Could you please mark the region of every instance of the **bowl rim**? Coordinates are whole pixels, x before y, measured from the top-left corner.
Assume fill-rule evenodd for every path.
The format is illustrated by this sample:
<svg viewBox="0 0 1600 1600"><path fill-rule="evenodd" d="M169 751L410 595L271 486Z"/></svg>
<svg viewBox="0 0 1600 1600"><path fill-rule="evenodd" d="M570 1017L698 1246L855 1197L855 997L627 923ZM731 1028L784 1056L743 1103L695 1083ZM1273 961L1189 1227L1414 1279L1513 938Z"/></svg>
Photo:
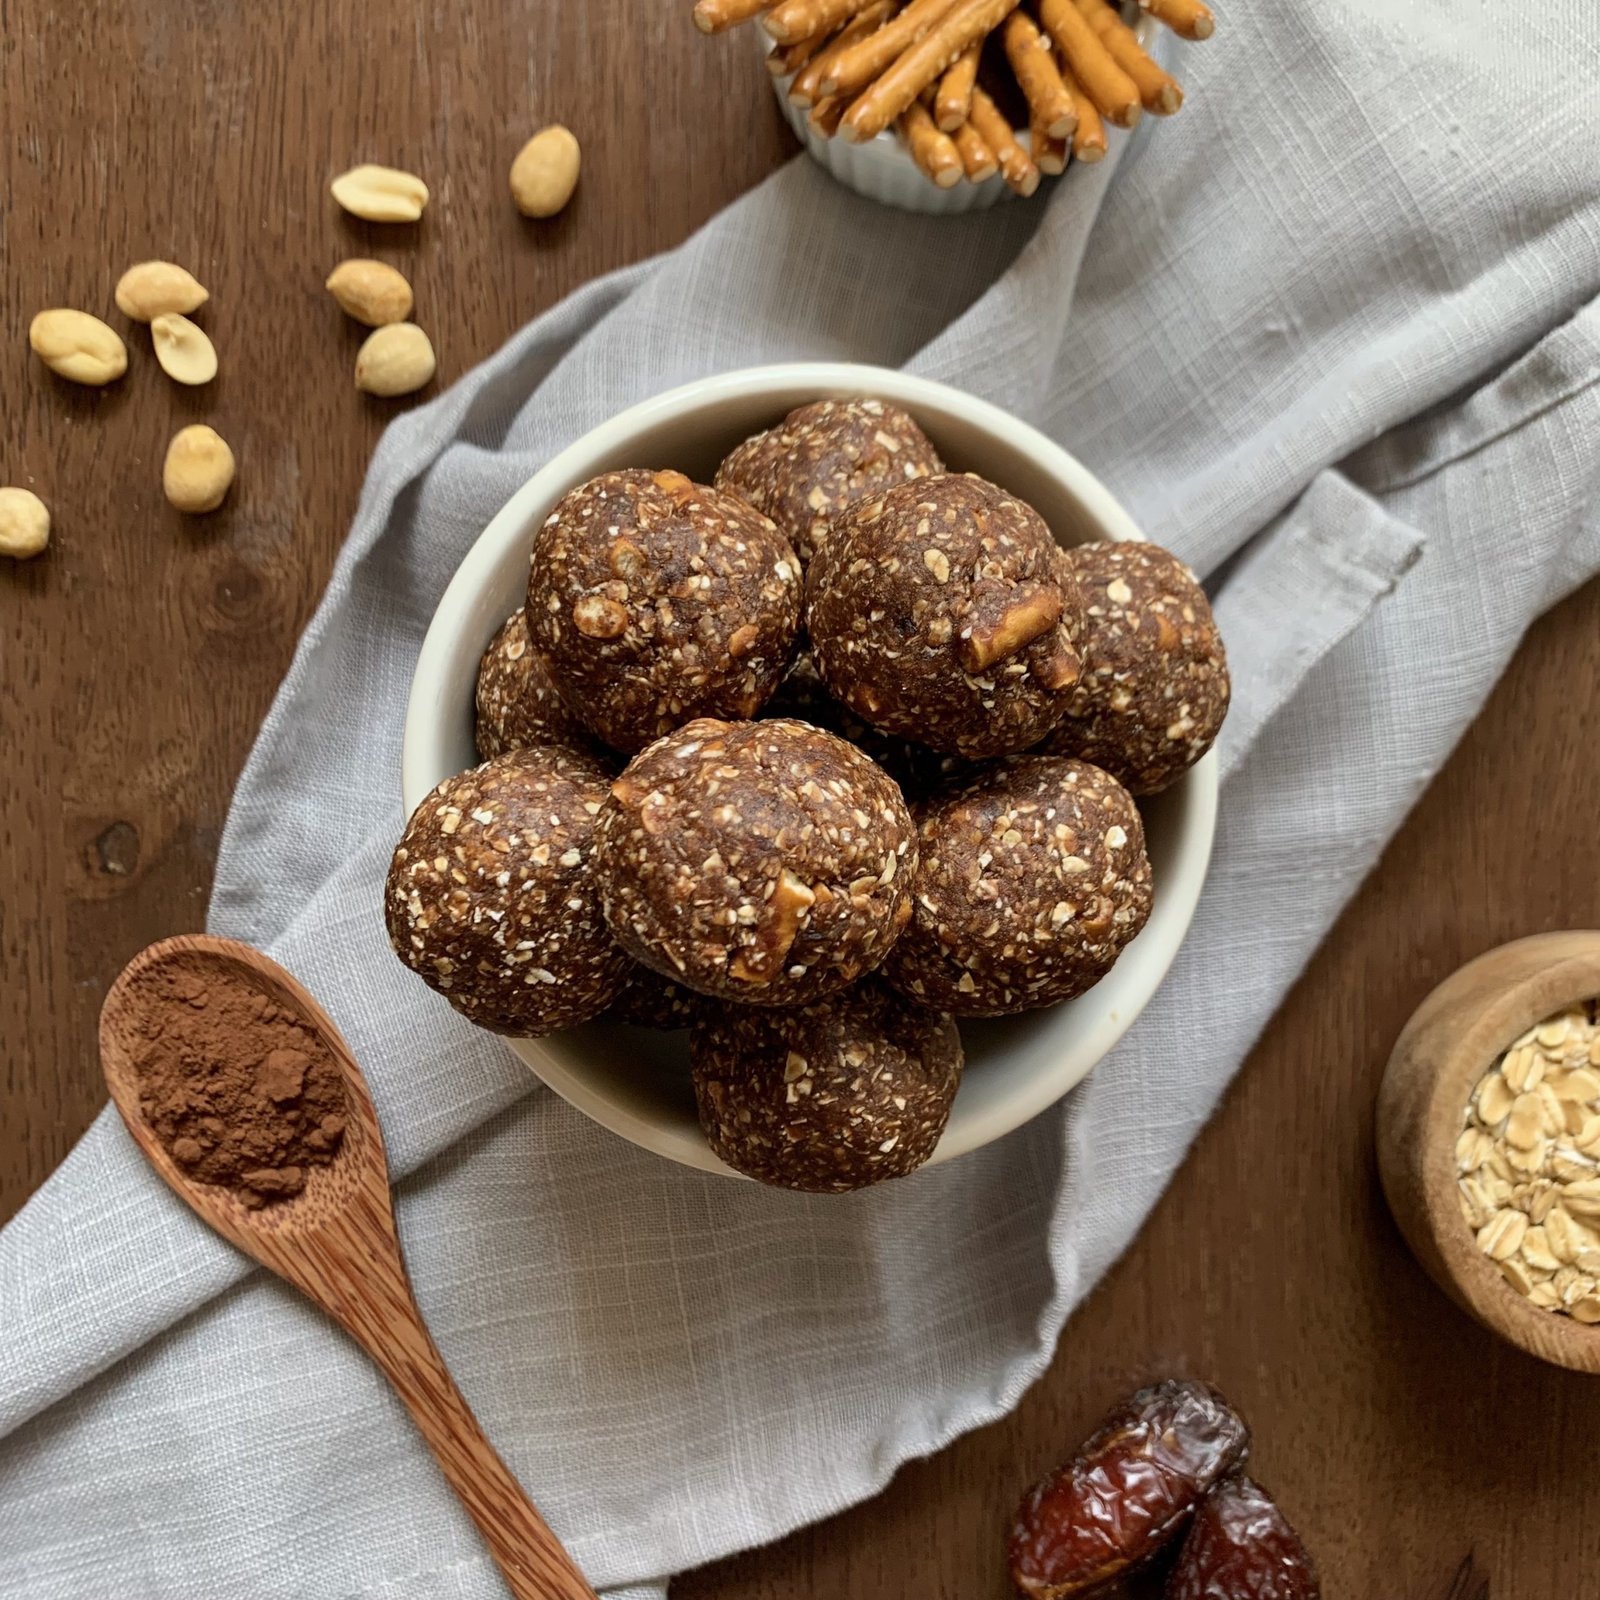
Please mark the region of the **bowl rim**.
<svg viewBox="0 0 1600 1600"><path fill-rule="evenodd" d="M950 415L1028 455L1077 502L1102 538L1143 541L1144 535L1114 496L1081 462L1038 430L994 404L938 380L870 364L832 361L790 361L730 370L689 381L626 408L569 443L512 494L466 551L434 609L414 668L405 715L401 757L402 800L407 815L447 773L438 751L446 718L459 715L459 707L445 707L441 690L448 662L475 601L516 549L525 549L534 521L568 488L592 475L592 462L614 453L631 438L698 409L771 397L774 410L790 392L807 391L816 398L867 394L902 406L913 414ZM1145 977L1132 1004L1102 1011L1052 1071L1041 1071L1001 1103L960 1121L953 1117L927 1165L937 1165L992 1143L1041 1114L1079 1083L1120 1040L1160 988L1188 931L1205 884L1215 829L1220 779L1216 750L1210 751L1167 794L1182 792L1182 821L1155 915L1135 939ZM698 1170L740 1177L716 1157L696 1129L692 1137L619 1103L549 1049L548 1039L504 1040L542 1081L589 1118L644 1149Z"/></svg>

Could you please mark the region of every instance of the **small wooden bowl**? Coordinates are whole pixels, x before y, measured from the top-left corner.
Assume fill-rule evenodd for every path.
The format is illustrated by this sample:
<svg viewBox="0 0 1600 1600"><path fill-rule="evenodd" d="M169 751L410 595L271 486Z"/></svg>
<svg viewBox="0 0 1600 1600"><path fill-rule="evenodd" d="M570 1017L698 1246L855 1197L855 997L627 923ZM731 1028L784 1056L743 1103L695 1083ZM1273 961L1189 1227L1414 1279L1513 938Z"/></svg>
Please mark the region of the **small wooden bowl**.
<svg viewBox="0 0 1600 1600"><path fill-rule="evenodd" d="M1532 1305L1505 1281L1494 1262L1480 1252L1459 1208L1455 1150L1466 1106L1478 1080L1522 1033L1549 1015L1600 995L1600 930L1538 934L1493 949L1457 970L1428 996L1401 1031L1386 1069L1377 1102L1376 1139L1380 1176L1392 1213L1418 1260L1443 1290L1483 1325L1526 1352L1565 1368L1600 1374L1600 1325L1586 1325Z"/></svg>

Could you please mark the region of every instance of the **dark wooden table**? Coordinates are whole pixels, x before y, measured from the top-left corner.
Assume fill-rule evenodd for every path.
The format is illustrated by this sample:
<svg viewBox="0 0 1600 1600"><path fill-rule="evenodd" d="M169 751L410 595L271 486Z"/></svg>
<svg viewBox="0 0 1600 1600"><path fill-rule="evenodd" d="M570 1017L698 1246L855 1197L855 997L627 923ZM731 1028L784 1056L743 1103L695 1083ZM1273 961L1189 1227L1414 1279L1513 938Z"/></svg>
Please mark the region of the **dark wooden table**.
<svg viewBox="0 0 1600 1600"><path fill-rule="evenodd" d="M672 245L791 152L745 38L705 42L687 24L688 0L641 6L462 0L451 6L339 0L312 7L104 0L78 7L0 0L0 481L33 487L51 506L57 532L47 557L0 573L0 1220L12 1214L59 1161L104 1100L92 1042L101 993L124 960L148 940L200 926L229 791L345 533L371 447L396 407L357 395L349 377L358 332L327 303L321 280L340 257L379 248L410 275L448 382L519 326L594 275ZM1578 1600L1600 1592L1600 1384L1547 1369L1498 1345L1443 1302L1403 1250L1375 1187L1371 1101L1388 1045L1418 998L1457 963L1494 942L1533 930L1600 923L1594 855L1600 748L1600 587L1593 586L1538 624L1478 723L1315 959L1135 1246L1069 1325L1051 1371L1010 1418L901 1473L881 1499L779 1544L679 1581L679 1596L849 1600L1003 1596L1003 1522L1020 1487L1080 1439L1110 1400L1147 1375L1179 1370L1211 1376L1249 1413L1259 1436L1257 1463L1321 1558L1330 1600L1433 1600L1469 1548L1491 1577L1494 1600ZM28 318L53 303L114 315L111 288L124 266L152 255L188 264L208 286L222 376L205 391L183 393L160 376L141 335L127 379L103 393L55 381L26 352ZM535 126L559 118L580 134L586 166L577 202L553 225L521 222L505 196L509 158ZM194 419L215 423L240 458L238 490L217 517L185 521L161 497L160 460L172 431ZM424 229L373 230L338 217L325 196L330 175L367 158L426 174L435 194Z"/></svg>

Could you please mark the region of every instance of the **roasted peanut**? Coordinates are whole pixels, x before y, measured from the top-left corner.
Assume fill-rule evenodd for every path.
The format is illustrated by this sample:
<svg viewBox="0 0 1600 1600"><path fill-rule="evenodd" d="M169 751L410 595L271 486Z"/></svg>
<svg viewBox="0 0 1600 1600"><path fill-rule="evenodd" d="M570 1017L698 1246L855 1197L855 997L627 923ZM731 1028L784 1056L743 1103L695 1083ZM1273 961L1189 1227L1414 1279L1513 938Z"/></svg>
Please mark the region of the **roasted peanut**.
<svg viewBox="0 0 1600 1600"><path fill-rule="evenodd" d="M410 323L395 323L377 328L362 344L356 358L355 381L358 389L382 397L396 397L420 390L433 376L436 369L436 358L428 336L420 327Z"/></svg>
<svg viewBox="0 0 1600 1600"><path fill-rule="evenodd" d="M0 487L0 555L17 560L29 559L40 554L49 543L50 517L45 503L30 491L16 487Z"/></svg>
<svg viewBox="0 0 1600 1600"><path fill-rule="evenodd" d="M363 324L374 328L405 321L413 308L413 292L406 278L395 268L385 263L369 259L350 259L341 263L326 280L325 286L345 313Z"/></svg>
<svg viewBox="0 0 1600 1600"><path fill-rule="evenodd" d="M418 220L429 199L429 191L421 179L405 171L372 164L364 164L349 170L333 180L330 187L333 198L346 211L366 220L378 222L410 222Z"/></svg>
<svg viewBox="0 0 1600 1600"><path fill-rule="evenodd" d="M225 441L211 427L197 424L180 429L169 445L163 468L163 489L170 503L180 511L195 514L210 512L220 505L233 481L236 468L233 453Z"/></svg>
<svg viewBox="0 0 1600 1600"><path fill-rule="evenodd" d="M574 135L562 125L552 125L543 129L528 140L516 157L510 170L510 187L515 203L523 215L535 218L550 217L562 210L571 198L579 178L580 148Z"/></svg>
<svg viewBox="0 0 1600 1600"><path fill-rule="evenodd" d="M182 384L196 386L210 382L216 375L218 364L214 346L203 329L179 313L165 313L154 318L150 324L153 344L157 360L169 377Z"/></svg>
<svg viewBox="0 0 1600 1600"><path fill-rule="evenodd" d="M59 308L42 311L35 316L30 327L29 338L32 349L51 370L72 381L88 385L104 385L122 376L127 366L126 346L113 329L92 315L72 309Z"/></svg>
<svg viewBox="0 0 1600 1600"><path fill-rule="evenodd" d="M207 290L186 270L171 262L153 260L136 264L126 271L116 285L115 298L118 308L132 319L147 323L166 313L188 314L199 308L209 298Z"/></svg>

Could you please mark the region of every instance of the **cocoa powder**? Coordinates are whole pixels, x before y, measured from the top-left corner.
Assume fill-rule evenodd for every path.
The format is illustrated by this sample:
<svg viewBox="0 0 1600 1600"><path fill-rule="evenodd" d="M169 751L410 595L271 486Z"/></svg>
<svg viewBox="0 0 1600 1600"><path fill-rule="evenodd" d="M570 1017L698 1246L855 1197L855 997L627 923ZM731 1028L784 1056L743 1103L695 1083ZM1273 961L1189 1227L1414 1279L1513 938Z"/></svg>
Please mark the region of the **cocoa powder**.
<svg viewBox="0 0 1600 1600"><path fill-rule="evenodd" d="M297 1013L280 1005L267 985L225 959L191 952L157 964L133 979L129 1055L138 1076L143 1117L181 1168L193 1179L230 1188L252 1209L297 1194L304 1188L307 1168L330 1163L343 1138L346 1108L342 1072L335 1057Z"/></svg>

